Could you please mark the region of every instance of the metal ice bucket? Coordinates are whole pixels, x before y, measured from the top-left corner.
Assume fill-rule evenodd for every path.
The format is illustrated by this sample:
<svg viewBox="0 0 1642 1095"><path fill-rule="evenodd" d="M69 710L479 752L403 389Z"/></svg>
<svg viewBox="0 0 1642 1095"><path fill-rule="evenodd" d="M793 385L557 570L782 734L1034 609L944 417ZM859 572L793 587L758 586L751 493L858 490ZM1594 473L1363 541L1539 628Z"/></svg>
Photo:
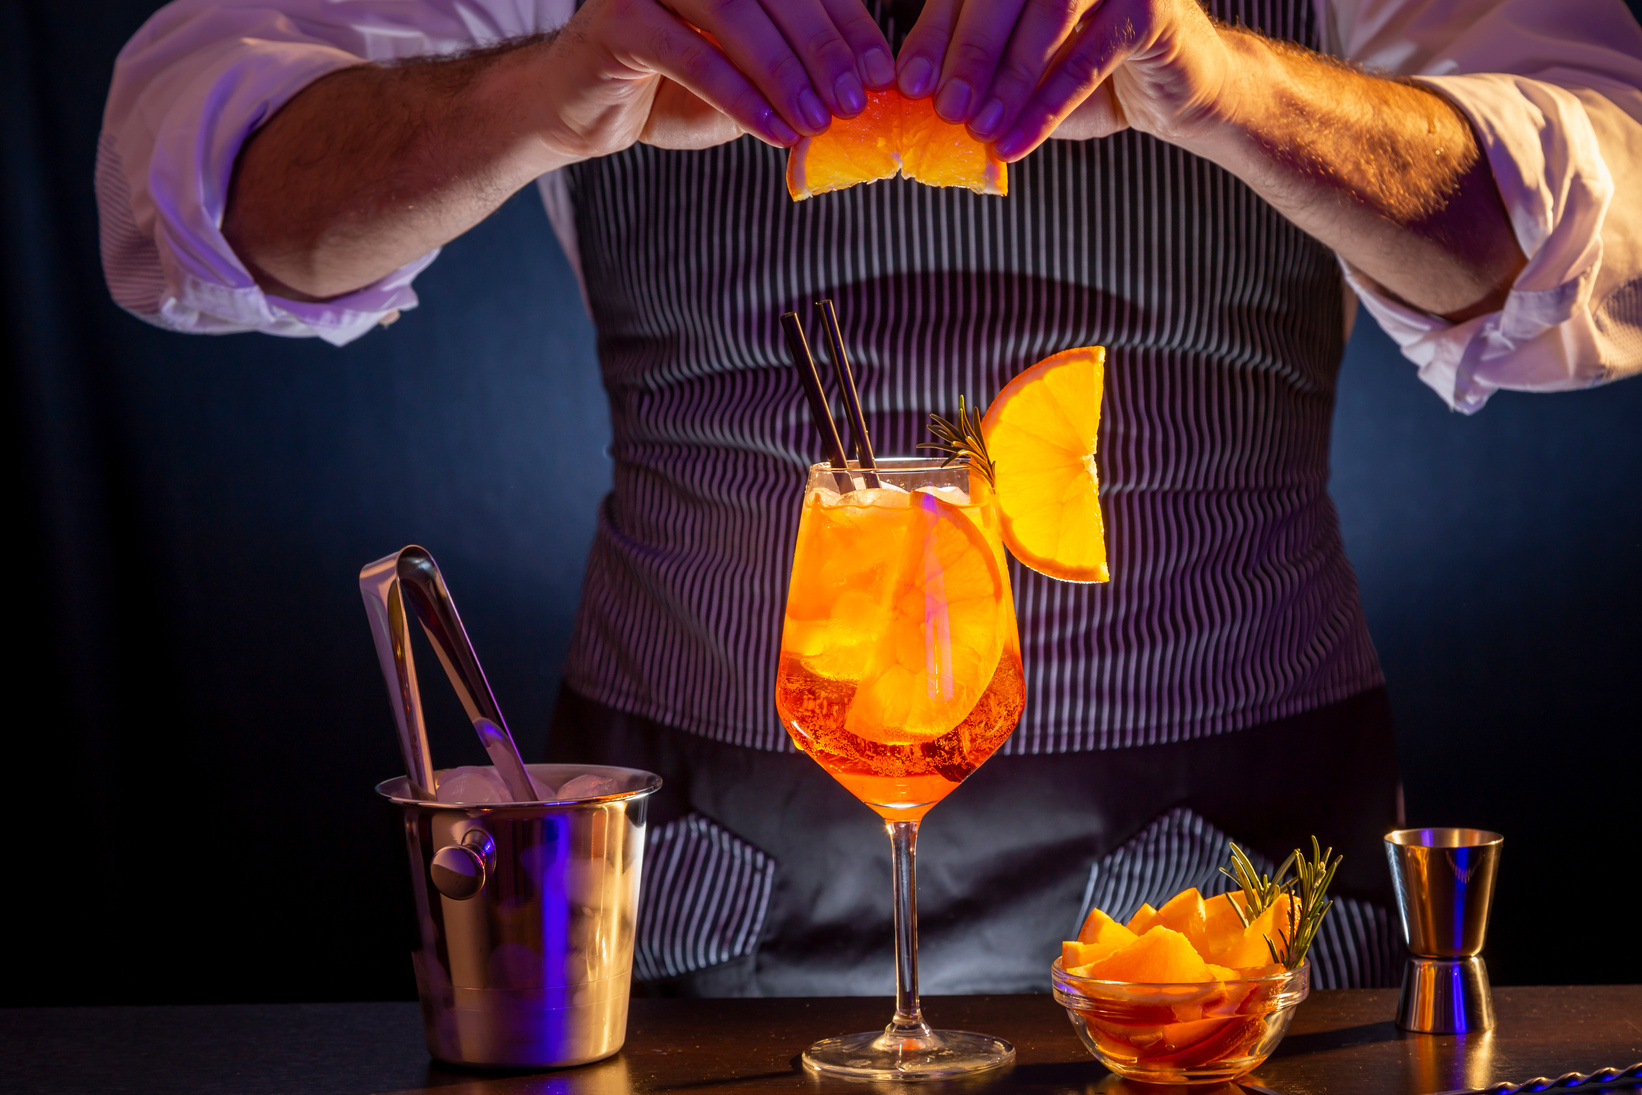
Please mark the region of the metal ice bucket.
<svg viewBox="0 0 1642 1095"><path fill-rule="evenodd" d="M448 804L417 798L406 776L384 781L375 790L392 804L407 840L418 940L413 957L428 1050L436 1059L464 1065L530 1067L571 1066L607 1057L621 1049L625 1034L648 795L660 788L660 777L634 769L593 766L529 765L536 780L554 787L583 772L615 779L615 791L597 798L559 803L471 805Z"/></svg>

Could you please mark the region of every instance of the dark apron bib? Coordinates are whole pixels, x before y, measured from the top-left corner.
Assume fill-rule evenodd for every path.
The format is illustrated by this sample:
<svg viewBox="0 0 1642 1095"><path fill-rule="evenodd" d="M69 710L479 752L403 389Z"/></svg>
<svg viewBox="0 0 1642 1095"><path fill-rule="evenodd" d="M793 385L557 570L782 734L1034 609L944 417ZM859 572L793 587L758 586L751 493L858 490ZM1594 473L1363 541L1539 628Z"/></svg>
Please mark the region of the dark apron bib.
<svg viewBox="0 0 1642 1095"><path fill-rule="evenodd" d="M932 815L920 848L920 906L926 991L1043 991L1056 946L1091 903L1119 916L1188 885L1213 886L1228 835L1275 859L1312 834L1349 850L1339 903L1317 952L1318 986L1386 984L1395 976L1377 838L1396 821L1394 756L1381 680L1326 490L1334 386L1343 350L1342 282L1336 259L1219 167L1130 131L1093 143L1051 141L1013 168L1007 200L892 180L792 204L783 185L785 154L747 138L692 154L640 147L568 169L580 248L612 415L615 490L602 508L551 752L557 758L640 765L667 778L647 862L637 976L684 993L782 995L890 991L890 889L879 821L790 745L772 710L774 664L803 466L818 454L774 320L825 295L837 299L878 452L913 453L930 411L954 412L959 392L984 401L1023 366L1066 347L1100 343L1110 350L1100 458L1114 579L1108 586L1070 586L1012 567L1028 683L1028 711L1008 745ZM1315 47L1311 0L1215 0L1214 15ZM1335 777L1287 787L1295 755ZM917 4L877 13L897 40Z"/></svg>
<svg viewBox="0 0 1642 1095"><path fill-rule="evenodd" d="M785 154L747 138L688 154L642 146L567 169L612 422L613 492L601 509L566 678L583 695L716 740L768 749L791 748L769 702L804 466L820 455L777 325L778 314L828 295L837 301L878 452L912 455L932 411L953 415L960 392L983 403L1023 367L1065 347L1100 343L1110 350L1099 457L1113 581L1101 586L1069 585L1012 566L1028 689L1026 713L1004 752L1064 752L1193 739L1255 725L1344 698L1382 683L1327 489L1329 435L1343 336L1341 275L1335 257L1216 165L1132 131L1094 142L1051 141L1013 168L1008 199L893 180L792 203L783 184ZM1310 0L1225 1L1218 13L1304 43L1314 40Z"/></svg>

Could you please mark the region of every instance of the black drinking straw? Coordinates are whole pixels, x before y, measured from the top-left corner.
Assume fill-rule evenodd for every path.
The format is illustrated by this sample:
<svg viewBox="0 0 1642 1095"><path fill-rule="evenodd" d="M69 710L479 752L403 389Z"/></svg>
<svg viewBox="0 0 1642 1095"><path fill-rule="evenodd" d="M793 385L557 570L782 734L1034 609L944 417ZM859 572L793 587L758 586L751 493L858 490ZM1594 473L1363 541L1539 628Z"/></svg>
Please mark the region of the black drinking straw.
<svg viewBox="0 0 1642 1095"><path fill-rule="evenodd" d="M833 301L825 299L818 302L823 314L837 381L850 427L851 443L860 464L866 484L871 489L879 486L874 457L852 372L848 362Z"/></svg>
<svg viewBox="0 0 1642 1095"><path fill-rule="evenodd" d="M854 488L848 472L846 456L820 380L818 371L797 313L789 311L781 316L780 320L786 340L809 405L813 422L828 453L840 490L846 493Z"/></svg>

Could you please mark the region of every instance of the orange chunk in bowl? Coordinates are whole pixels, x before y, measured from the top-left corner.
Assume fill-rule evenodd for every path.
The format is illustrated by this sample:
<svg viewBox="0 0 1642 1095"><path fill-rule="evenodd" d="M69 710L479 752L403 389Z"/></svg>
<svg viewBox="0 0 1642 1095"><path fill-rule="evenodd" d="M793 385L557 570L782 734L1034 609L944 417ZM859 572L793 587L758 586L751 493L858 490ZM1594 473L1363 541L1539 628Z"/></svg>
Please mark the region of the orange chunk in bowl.
<svg viewBox="0 0 1642 1095"><path fill-rule="evenodd" d="M1206 913L1205 904L1198 890L1193 886L1177 894L1157 910L1157 915L1162 924L1185 935L1201 955L1206 932Z"/></svg>
<svg viewBox="0 0 1642 1095"><path fill-rule="evenodd" d="M1165 984L1206 983L1213 980L1207 965L1182 933L1160 926L1148 931L1133 943L1119 949L1108 957L1087 967L1081 975L1096 980Z"/></svg>
<svg viewBox="0 0 1642 1095"><path fill-rule="evenodd" d="M1283 893L1263 912L1225 944L1210 949L1204 956L1218 964L1242 970L1249 970L1269 966L1272 961L1271 949L1267 946L1267 941L1281 953L1284 936L1289 932L1288 913L1291 898Z"/></svg>
<svg viewBox="0 0 1642 1095"><path fill-rule="evenodd" d="M1098 909L1093 909L1085 920L1076 942L1063 942L1062 966L1069 971L1076 970L1103 959L1116 951L1137 941L1139 937Z"/></svg>
<svg viewBox="0 0 1642 1095"><path fill-rule="evenodd" d="M1131 917L1126 926L1132 932L1139 936L1158 926L1165 926L1157 911L1147 902L1141 906Z"/></svg>
<svg viewBox="0 0 1642 1095"><path fill-rule="evenodd" d="M1230 947L1242 938L1245 927L1239 910L1247 908L1244 896L1239 890L1204 899L1205 922L1202 941L1194 940L1201 954L1208 956Z"/></svg>
<svg viewBox="0 0 1642 1095"><path fill-rule="evenodd" d="M1114 948L1134 941L1138 936L1123 925L1119 924L1099 908L1090 911L1078 933L1079 943L1098 944L1111 944Z"/></svg>

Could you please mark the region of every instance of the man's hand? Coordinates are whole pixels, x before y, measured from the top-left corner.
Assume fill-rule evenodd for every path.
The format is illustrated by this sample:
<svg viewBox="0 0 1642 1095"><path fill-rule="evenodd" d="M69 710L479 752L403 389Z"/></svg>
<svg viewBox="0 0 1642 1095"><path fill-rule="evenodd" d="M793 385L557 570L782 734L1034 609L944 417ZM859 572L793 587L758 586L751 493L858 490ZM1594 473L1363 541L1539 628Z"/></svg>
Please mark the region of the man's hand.
<svg viewBox="0 0 1642 1095"><path fill-rule="evenodd" d="M677 150L699 150L723 144L742 136L745 132L733 119L678 83L663 77L654 96L649 114L639 137L639 142L662 148Z"/></svg>
<svg viewBox="0 0 1642 1095"><path fill-rule="evenodd" d="M834 116L851 117L865 107L864 89L890 87L896 75L887 42L860 0L668 0L589 0L556 36L523 41L463 57L424 59L397 65L362 65L330 74L304 89L247 140L236 163L222 231L261 287L289 299L326 299L361 288L468 230L529 181L566 164L619 151L640 140L675 148L702 148L747 132L780 147L825 130Z"/></svg>
<svg viewBox="0 0 1642 1095"><path fill-rule="evenodd" d="M1418 85L1367 75L1302 48L1215 23L1191 0L930 0L898 57L898 85L909 96L933 95L937 114L967 126L1006 160L1020 159L1050 136L1092 139L1132 127L1205 157L1237 175L1287 217L1408 304L1457 322L1498 308L1524 261L1487 163L1467 119L1445 98Z"/></svg>
<svg viewBox="0 0 1642 1095"><path fill-rule="evenodd" d="M647 133L669 147L702 147L730 129L696 103L705 103L736 127L774 145L786 146L827 129L833 117L854 117L865 107L864 89L888 87L895 76L887 42L860 0L671 0L667 7L655 0L589 0L560 32L543 72L547 82L541 130L545 143L574 160L617 152Z"/></svg>
<svg viewBox="0 0 1642 1095"><path fill-rule="evenodd" d="M929 0L898 58L898 87L915 98L934 93L936 112L950 122L966 123L975 137L992 143L1002 158L1014 161L1027 154L1070 118L1077 137L1104 136L1130 126L1166 139L1214 123L1228 111L1228 54L1215 25L1192 0Z"/></svg>

